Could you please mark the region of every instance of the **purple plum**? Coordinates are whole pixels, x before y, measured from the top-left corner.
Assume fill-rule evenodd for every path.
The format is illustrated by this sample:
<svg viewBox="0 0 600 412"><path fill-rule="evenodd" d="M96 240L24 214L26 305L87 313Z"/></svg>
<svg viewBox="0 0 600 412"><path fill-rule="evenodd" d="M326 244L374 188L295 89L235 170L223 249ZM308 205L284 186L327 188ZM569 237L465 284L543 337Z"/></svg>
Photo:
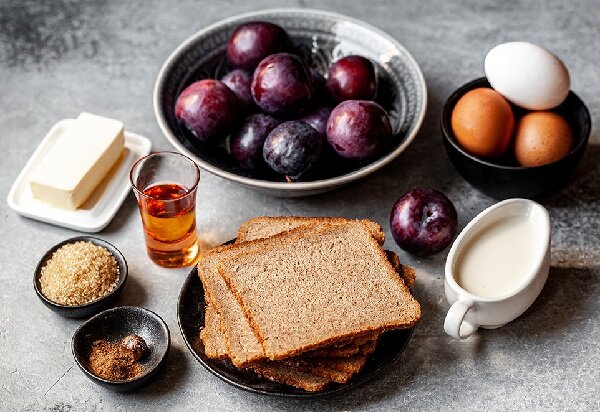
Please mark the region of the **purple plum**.
<svg viewBox="0 0 600 412"><path fill-rule="evenodd" d="M264 144L263 151L263 157L267 164L275 171L292 179L296 179L315 165L322 155L324 143L323 144L324 137L313 128L303 121L289 121L281 124L271 131Z"/></svg>
<svg viewBox="0 0 600 412"><path fill-rule="evenodd" d="M326 130L327 140L336 153L345 158L359 160L371 158L378 153L388 144L392 137L392 128L387 114L383 108L372 101L347 100L335 107L328 119Z"/></svg>
<svg viewBox="0 0 600 412"><path fill-rule="evenodd" d="M235 66L251 70L255 68L261 60L272 54L288 51L291 46L291 41L286 31L281 27L273 23L256 21L245 23L237 27L231 35L228 41L227 48L227 52L228 60Z"/></svg>
<svg viewBox="0 0 600 412"><path fill-rule="evenodd" d="M410 191L400 197L393 206L390 216L390 226L391 232L398 246L410 253L419 256L427 256L438 252L448 246L456 234L457 228L457 212L451 201L441 192L427 188L418 188Z"/></svg>
<svg viewBox="0 0 600 412"><path fill-rule="evenodd" d="M195 82L183 90L176 101L175 112L177 119L203 143L218 138L224 138L229 135L238 120L239 108L239 101L235 94L221 81L208 79Z"/></svg>
<svg viewBox="0 0 600 412"><path fill-rule="evenodd" d="M251 90L255 103L265 112L278 116L286 116L298 114L308 105L312 97L312 83L309 69L301 59L294 55L283 53L268 56L260 62L254 72Z"/></svg>
<svg viewBox="0 0 600 412"><path fill-rule="evenodd" d="M321 135L325 136L326 132L326 127L328 119L331 113L332 109L328 107L321 107L317 109L312 111L300 119L301 120L307 123L318 131Z"/></svg>
<svg viewBox="0 0 600 412"><path fill-rule="evenodd" d="M327 87L333 99L339 102L346 100L373 100L376 94L377 88L377 78L374 65L370 60L364 57L356 55L351 55L343 58L332 64L329 70L327 81Z"/></svg>
<svg viewBox="0 0 600 412"><path fill-rule="evenodd" d="M264 142L269 134L280 122L276 119L268 115L259 113L249 116L244 122L238 131L231 136L230 143L230 147L231 155L242 168L254 171L259 169L261 165L264 165L263 158L263 148Z"/></svg>
<svg viewBox="0 0 600 412"><path fill-rule="evenodd" d="M254 101L251 92L252 75L246 71L241 69L235 69L224 76L221 81L234 92L240 102L241 106L247 111L250 111L254 106Z"/></svg>

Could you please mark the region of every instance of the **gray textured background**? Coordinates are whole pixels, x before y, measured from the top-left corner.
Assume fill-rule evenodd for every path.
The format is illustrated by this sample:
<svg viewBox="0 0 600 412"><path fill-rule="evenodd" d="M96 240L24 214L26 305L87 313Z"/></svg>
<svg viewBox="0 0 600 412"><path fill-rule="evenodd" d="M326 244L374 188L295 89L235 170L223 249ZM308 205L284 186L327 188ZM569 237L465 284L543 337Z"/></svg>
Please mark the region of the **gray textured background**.
<svg viewBox="0 0 600 412"><path fill-rule="evenodd" d="M45 308L36 298L31 283L33 269L44 251L54 244L78 233L19 217L4 204L0 226L0 410L226 410L456 410L600 410L600 285L600 145L591 145L570 187L543 201L553 219L552 271L540 298L525 315L500 330L482 332L463 342L445 336L441 326L448 306L443 295L443 268L445 253L422 261L400 252L401 259L417 268L416 294L423 307L423 318L402 360L372 382L349 393L327 399L303 401L253 395L228 386L204 370L185 348L176 322L176 299L187 270L165 270L152 265L145 254L139 217L131 195L101 237L118 246L130 264L130 281L117 304L146 306L163 316L172 331L172 349L165 369L157 380L134 394L115 394L93 384L75 367L70 348L71 335L82 321L62 319ZM365 20L394 36L409 49L421 66L428 85L430 102L425 123L417 139L400 158L382 171L342 190L313 198L288 200L265 197L204 173L199 192L198 221L203 241L212 245L231 238L243 219L262 214L335 215L370 218L382 223L388 233L388 212L397 196L415 186L433 186L446 192L458 209L461 228L480 211L495 201L475 191L456 174L443 151L438 126L442 101L461 83L482 75L484 54L495 44L509 40L528 40L547 46L564 59L572 75L572 88L589 106L595 124L600 120L600 51L600 3L588 1L517 2L435 1L214 1L13 1L1 0L0 5L0 138L5 154L1 160L0 192L5 198L14 179L49 128L60 119L76 116L82 110L122 119L128 129L152 138L154 149L170 149L157 127L152 111L151 92L160 64L181 41L206 25L240 12L278 6L309 7L333 10ZM600 143L598 127L593 129L592 142ZM388 239L387 247L398 250Z"/></svg>

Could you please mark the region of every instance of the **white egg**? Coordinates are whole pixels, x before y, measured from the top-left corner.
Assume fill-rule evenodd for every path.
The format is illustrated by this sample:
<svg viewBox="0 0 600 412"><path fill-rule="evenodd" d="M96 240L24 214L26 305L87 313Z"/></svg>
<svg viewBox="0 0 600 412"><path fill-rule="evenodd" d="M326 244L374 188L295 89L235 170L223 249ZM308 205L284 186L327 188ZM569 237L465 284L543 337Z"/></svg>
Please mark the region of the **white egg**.
<svg viewBox="0 0 600 412"><path fill-rule="evenodd" d="M485 59L485 74L492 87L510 101L517 105L530 110L546 110L554 108L563 102L569 93L570 85L569 73L563 62L551 52L540 46L526 42L508 42L496 46L489 51Z"/></svg>

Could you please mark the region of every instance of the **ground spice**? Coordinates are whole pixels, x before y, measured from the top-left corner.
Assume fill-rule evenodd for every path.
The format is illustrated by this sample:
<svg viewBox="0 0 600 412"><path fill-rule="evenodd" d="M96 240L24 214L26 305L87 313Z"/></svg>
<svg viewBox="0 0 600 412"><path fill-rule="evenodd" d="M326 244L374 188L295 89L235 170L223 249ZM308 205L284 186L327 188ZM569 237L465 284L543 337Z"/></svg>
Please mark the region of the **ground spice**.
<svg viewBox="0 0 600 412"><path fill-rule="evenodd" d="M57 303L70 306L86 304L105 296L115 288L118 280L119 269L115 258L107 249L89 242L81 241L64 245L56 250L41 271L40 282L42 295Z"/></svg>
<svg viewBox="0 0 600 412"><path fill-rule="evenodd" d="M92 372L102 378L113 381L129 380L138 377L143 371L143 366L136 361L136 357L133 351L129 350L118 344L111 343L105 340L96 340L92 345L89 360L89 366Z"/></svg>

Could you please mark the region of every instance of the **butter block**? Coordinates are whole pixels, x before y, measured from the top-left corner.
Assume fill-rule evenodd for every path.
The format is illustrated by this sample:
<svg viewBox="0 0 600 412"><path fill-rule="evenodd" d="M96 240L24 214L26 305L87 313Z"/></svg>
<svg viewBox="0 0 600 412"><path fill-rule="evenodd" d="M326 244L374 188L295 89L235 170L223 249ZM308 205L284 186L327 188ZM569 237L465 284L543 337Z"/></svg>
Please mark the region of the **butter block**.
<svg viewBox="0 0 600 412"><path fill-rule="evenodd" d="M29 180L33 197L51 205L61 208L75 210L85 202L119 159L123 151L124 145L124 130L122 122L112 119L87 113L81 113L69 129L62 135L58 137L55 143L33 171Z"/></svg>

